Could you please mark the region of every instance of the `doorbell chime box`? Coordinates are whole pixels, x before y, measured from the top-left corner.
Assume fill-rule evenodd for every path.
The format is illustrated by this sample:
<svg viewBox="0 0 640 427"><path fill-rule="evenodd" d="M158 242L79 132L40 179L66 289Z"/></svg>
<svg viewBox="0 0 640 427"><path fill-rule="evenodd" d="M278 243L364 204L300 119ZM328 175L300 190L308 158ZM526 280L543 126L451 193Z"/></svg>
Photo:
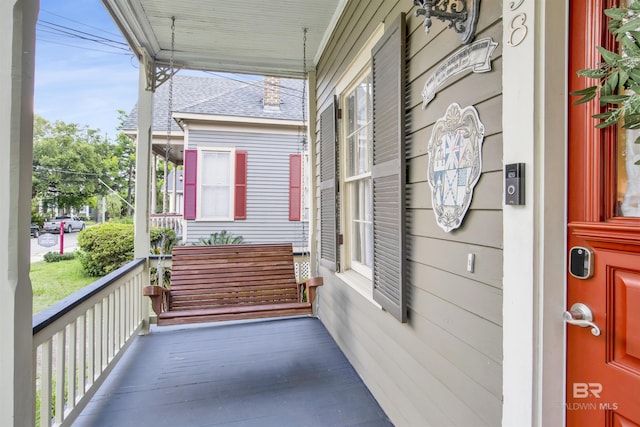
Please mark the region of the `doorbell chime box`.
<svg viewBox="0 0 640 427"><path fill-rule="evenodd" d="M524 188L525 174L525 164L523 163L505 164L505 205L525 205L525 192Z"/></svg>

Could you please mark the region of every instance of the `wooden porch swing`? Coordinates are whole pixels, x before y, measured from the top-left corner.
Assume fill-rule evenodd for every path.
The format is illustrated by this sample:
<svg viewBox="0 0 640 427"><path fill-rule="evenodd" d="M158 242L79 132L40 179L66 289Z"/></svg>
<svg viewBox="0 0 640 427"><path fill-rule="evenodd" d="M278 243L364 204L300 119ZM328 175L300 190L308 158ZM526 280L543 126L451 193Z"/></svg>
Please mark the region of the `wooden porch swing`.
<svg viewBox="0 0 640 427"><path fill-rule="evenodd" d="M143 295L151 297L153 311L157 314L157 325L164 325L250 319L313 314L313 303L316 297L316 288L324 283L322 278L314 278L298 283L296 279L292 243L284 244L250 244L203 246L175 246L172 251L172 260L170 288L156 285L143 287ZM173 79L174 71L173 54L175 47L175 18L172 17L172 25L169 102L167 128L167 143L165 159L165 176L167 176L167 159L170 148L171 130ZM304 67L306 72L306 27L304 33ZM305 114L305 97L303 92L302 107L303 122ZM167 195L165 186L165 208ZM302 223L304 241L304 223ZM303 145L307 143L304 137Z"/></svg>
<svg viewBox="0 0 640 427"><path fill-rule="evenodd" d="M298 283L295 277L292 244L240 244L235 245L201 246L177 246L173 248L171 282L170 289L155 285L143 287L143 295L151 297L153 310L157 315L157 325L164 325L261 318L313 314L312 305L316 296L316 288L324 283L322 278L314 278Z"/></svg>

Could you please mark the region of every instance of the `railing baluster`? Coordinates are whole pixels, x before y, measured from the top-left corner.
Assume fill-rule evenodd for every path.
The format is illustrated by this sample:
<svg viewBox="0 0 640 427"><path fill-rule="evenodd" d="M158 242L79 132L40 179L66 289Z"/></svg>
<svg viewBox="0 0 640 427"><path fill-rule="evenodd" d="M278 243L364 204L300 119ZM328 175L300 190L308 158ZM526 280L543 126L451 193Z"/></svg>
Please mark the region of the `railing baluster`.
<svg viewBox="0 0 640 427"><path fill-rule="evenodd" d="M56 334L56 350L55 355L56 359L55 363L56 367L55 372L55 382L56 380L55 389L56 393L55 400L55 420L59 425L64 420L65 400L65 361L66 339L66 328L64 328Z"/></svg>
<svg viewBox="0 0 640 427"><path fill-rule="evenodd" d="M77 398L80 399L84 396L86 388L86 379L87 361L86 357L87 353L87 340L86 329L87 315L81 315L78 319L78 329L77 333L78 343L77 347L78 355L78 359L77 380L78 384L77 391Z"/></svg>
<svg viewBox="0 0 640 427"><path fill-rule="evenodd" d="M100 375L103 372L109 361L109 344L108 346L109 338L109 295L103 299L102 306L102 325L100 325L102 330L102 344L101 342L102 350L102 358L101 363L99 367L99 371Z"/></svg>
<svg viewBox="0 0 640 427"><path fill-rule="evenodd" d="M103 356L104 352L103 325L104 325L103 318L103 300L96 304L95 311L95 319L94 328L95 340L94 344L95 348L94 379L94 381L99 377L102 370Z"/></svg>
<svg viewBox="0 0 640 427"><path fill-rule="evenodd" d="M108 304L109 308L108 321L108 331L107 335L108 341L108 357L107 362L109 362L113 359L116 340L115 333L115 298L114 293L110 293L108 298L109 302Z"/></svg>
<svg viewBox="0 0 640 427"><path fill-rule="evenodd" d="M125 337L127 336L126 332L126 328L127 322L126 324L127 313L125 303L125 299L127 292L127 283L130 281L126 281L120 288L120 301L119 305L120 317L119 315L120 321L120 340L118 346L119 350L124 345L125 341Z"/></svg>
<svg viewBox="0 0 640 427"><path fill-rule="evenodd" d="M121 321L120 317L121 313L121 287L120 287L114 291L114 297L113 295L114 303L114 317L113 321L114 325L114 341L113 346L114 350L114 354L117 354L121 344L120 340L121 338Z"/></svg>
<svg viewBox="0 0 640 427"><path fill-rule="evenodd" d="M88 360L87 369L87 384L85 388L85 391L94 384L95 377L96 350L96 346L95 329L96 322L95 319L95 306L87 309L87 362Z"/></svg>
<svg viewBox="0 0 640 427"><path fill-rule="evenodd" d="M40 386L40 427L50 426L52 416L51 412L52 404L52 342L50 338L41 345L41 353Z"/></svg>
<svg viewBox="0 0 640 427"><path fill-rule="evenodd" d="M77 371L77 320L69 324L68 329L67 348L68 362L67 371L66 404L67 410L72 410L75 406L77 393L76 389L77 385L76 379Z"/></svg>

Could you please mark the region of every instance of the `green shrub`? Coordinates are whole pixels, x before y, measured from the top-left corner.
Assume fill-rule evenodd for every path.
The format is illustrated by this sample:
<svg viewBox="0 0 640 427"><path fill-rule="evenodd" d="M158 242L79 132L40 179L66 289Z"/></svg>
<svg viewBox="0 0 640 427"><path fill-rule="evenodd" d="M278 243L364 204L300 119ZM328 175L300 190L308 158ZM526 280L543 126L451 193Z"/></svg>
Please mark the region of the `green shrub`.
<svg viewBox="0 0 640 427"><path fill-rule="evenodd" d="M44 255L43 260L49 263L53 262L57 262L71 260L75 259L75 252L69 252L62 254L58 252L48 252Z"/></svg>
<svg viewBox="0 0 640 427"><path fill-rule="evenodd" d="M36 224L40 226L45 222L46 218L44 215L37 212L32 212L31 217L31 223Z"/></svg>
<svg viewBox="0 0 640 427"><path fill-rule="evenodd" d="M178 245L178 239L173 229L168 228L152 227L150 235L151 245L150 252L156 255L167 254L171 254L173 246Z"/></svg>
<svg viewBox="0 0 640 427"><path fill-rule="evenodd" d="M118 217L110 218L109 221L110 223L125 224L133 224L135 219L131 216L125 216L123 217Z"/></svg>
<svg viewBox="0 0 640 427"><path fill-rule="evenodd" d="M89 275L95 277L103 276L115 270L133 259L134 243L134 226L127 224L106 223L85 229L78 237L78 245L80 249L78 256L85 272ZM165 249L171 250L170 242L176 241L174 230L152 227L150 231L151 237L151 247L155 248L162 245L164 235Z"/></svg>

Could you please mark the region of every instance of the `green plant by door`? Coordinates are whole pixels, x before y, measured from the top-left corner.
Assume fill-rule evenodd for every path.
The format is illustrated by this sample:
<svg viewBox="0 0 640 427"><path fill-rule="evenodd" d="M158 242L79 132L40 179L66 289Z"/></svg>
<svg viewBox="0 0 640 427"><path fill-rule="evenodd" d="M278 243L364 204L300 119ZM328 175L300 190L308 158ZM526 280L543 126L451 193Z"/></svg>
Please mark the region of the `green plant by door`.
<svg viewBox="0 0 640 427"><path fill-rule="evenodd" d="M608 25L609 30L619 44L621 52L614 52L601 47L597 47L603 60L596 68L588 68L576 72L580 76L597 80L597 84L583 89L571 92L571 95L580 97L573 104L585 103L598 98L604 111L592 116L601 121L595 125L598 129L620 124L623 129L640 129L640 0L633 0L626 6L616 7L605 10L606 16L610 18ZM635 144L640 144L640 136L635 139ZM634 163L640 164L640 160Z"/></svg>

